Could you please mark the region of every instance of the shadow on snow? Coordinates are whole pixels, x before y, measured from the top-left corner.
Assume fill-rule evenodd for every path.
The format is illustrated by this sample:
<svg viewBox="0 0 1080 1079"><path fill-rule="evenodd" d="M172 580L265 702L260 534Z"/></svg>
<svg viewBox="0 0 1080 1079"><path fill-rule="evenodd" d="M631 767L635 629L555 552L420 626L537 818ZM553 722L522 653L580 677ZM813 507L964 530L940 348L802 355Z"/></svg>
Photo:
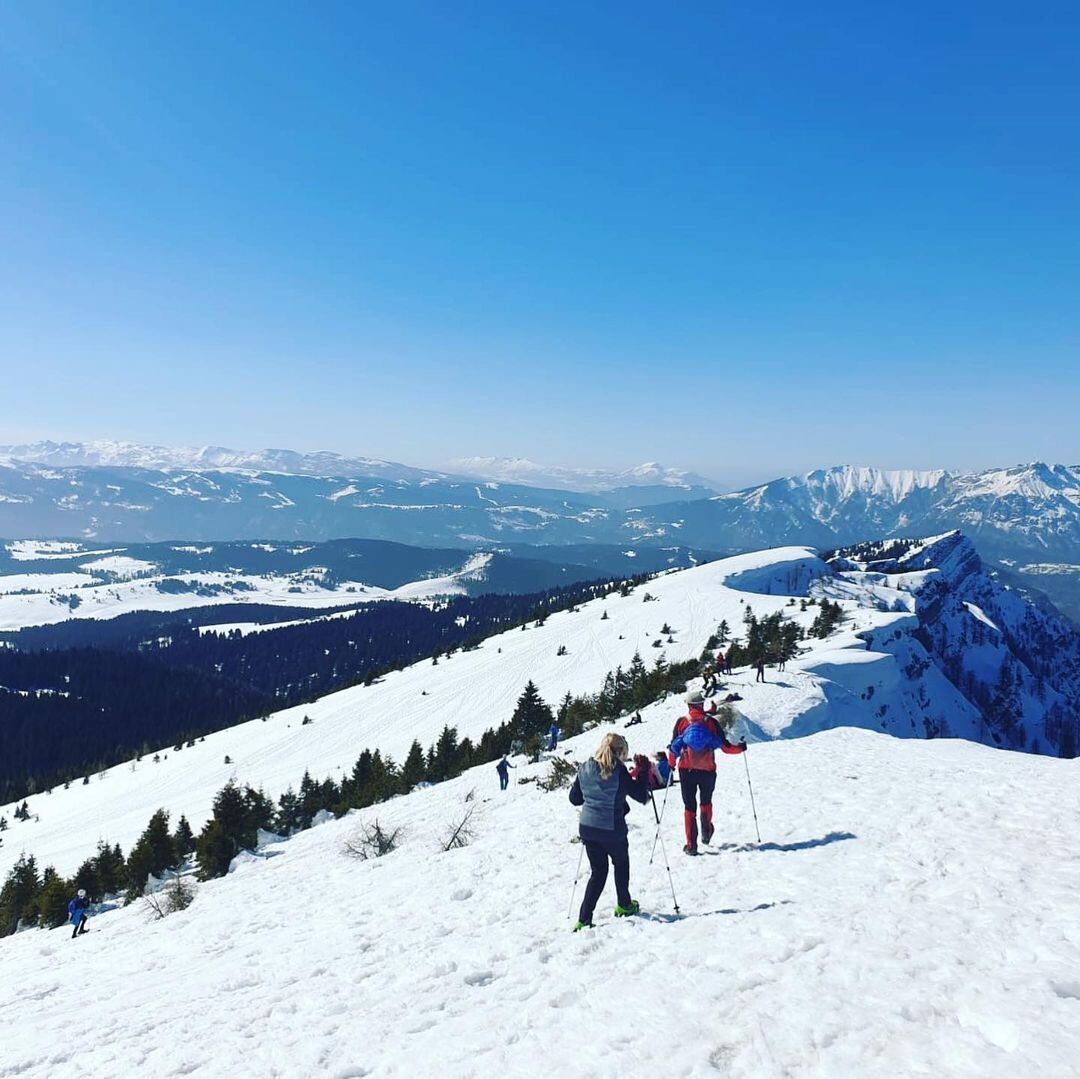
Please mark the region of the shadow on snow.
<svg viewBox="0 0 1080 1079"><path fill-rule="evenodd" d="M738 844L725 844L718 847L716 851L746 852L753 851L772 851L787 852L807 850L857 838L856 834L846 831L828 833L823 837L784 844L770 842Z"/></svg>

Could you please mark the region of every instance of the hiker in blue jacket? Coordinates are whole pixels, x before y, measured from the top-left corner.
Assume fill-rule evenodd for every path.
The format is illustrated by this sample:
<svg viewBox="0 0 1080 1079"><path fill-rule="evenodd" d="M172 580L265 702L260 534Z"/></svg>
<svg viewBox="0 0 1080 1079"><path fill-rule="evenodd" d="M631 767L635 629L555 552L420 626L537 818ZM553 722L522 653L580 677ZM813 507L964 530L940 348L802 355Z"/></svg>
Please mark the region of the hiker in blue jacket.
<svg viewBox="0 0 1080 1079"><path fill-rule="evenodd" d="M554 752L557 748L560 730L556 723L552 723L549 729L549 743L547 748L549 752Z"/></svg>
<svg viewBox="0 0 1080 1079"><path fill-rule="evenodd" d="M628 796L645 805L651 797L648 785L632 778L625 766L628 755L628 744L620 734L607 733L591 759L582 764L569 794L571 804L582 807L579 823L579 833L589 861L591 872L574 931L592 926L593 911L606 884L609 858L614 869L617 903L614 916L623 917L638 913L640 904L629 895L629 860L626 818L629 808L626 800Z"/></svg>
<svg viewBox="0 0 1080 1079"><path fill-rule="evenodd" d="M505 755L504 755L496 766L500 782L500 790L506 790L509 783L508 770L516 767L509 763Z"/></svg>
<svg viewBox="0 0 1080 1079"><path fill-rule="evenodd" d="M87 912L90 903L85 889L79 889L76 896L68 903L69 920L73 927L72 939L86 932Z"/></svg>

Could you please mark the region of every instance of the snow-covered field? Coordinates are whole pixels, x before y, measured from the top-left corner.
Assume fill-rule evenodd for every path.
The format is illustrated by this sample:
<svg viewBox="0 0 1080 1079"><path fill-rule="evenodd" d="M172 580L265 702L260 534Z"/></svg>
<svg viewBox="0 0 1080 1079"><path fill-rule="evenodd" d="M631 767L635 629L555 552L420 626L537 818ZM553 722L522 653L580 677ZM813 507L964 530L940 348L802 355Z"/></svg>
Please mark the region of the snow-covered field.
<svg viewBox="0 0 1080 1079"><path fill-rule="evenodd" d="M465 594L465 582L481 577L492 556L483 553L474 555L455 573L409 582L391 590L353 580L328 585L316 571L274 575L259 575L228 572L205 572L162 575L154 563L119 555L97 558L73 565L62 572L0 575L0 630L13 630L79 618L108 619L136 611L166 612L224 604L266 604L312 610L350 603L389 600L425 602L439 596ZM33 553L42 557L70 557L59 553L43 554L35 547Z"/></svg>
<svg viewBox="0 0 1080 1079"><path fill-rule="evenodd" d="M298 835L199 890L191 909L152 923L139 904L91 919L89 936L72 942L69 929L31 931L0 941L1 1078L40 1079L139 1075L268 1077L453 1076L728 1076L734 1079L950 1077L1063 1079L1080 1074L1080 861L1074 841L1080 803L1080 765L949 741L920 742L849 729L751 747L748 755L764 843L756 845L742 760L721 758L714 845L696 860L680 854L681 812L675 791L662 830L681 915L675 917L662 856L647 864L655 826L649 808L634 805L630 816L631 882L646 914L615 923L610 882L597 912L597 929L573 935L567 915L578 856L576 816L563 791L547 793L517 782L549 766L521 766L502 795L492 766ZM341 848L364 819L406 829L403 847L379 860L358 863ZM626 731L634 751L665 744L680 707L674 701L647 709L644 725ZM477 791L476 841L465 849L441 853L437 841ZM595 731L566 744L575 760L593 750Z"/></svg>

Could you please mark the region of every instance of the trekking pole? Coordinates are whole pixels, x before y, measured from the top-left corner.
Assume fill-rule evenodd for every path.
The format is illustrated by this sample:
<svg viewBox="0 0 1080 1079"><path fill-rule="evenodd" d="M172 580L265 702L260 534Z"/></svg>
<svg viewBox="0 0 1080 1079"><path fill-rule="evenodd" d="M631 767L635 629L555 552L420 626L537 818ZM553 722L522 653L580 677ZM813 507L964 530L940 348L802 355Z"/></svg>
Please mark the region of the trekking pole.
<svg viewBox="0 0 1080 1079"><path fill-rule="evenodd" d="M665 794L659 815L657 815L657 828L649 861L650 866L653 862L657 843L660 837L660 827L666 805L668 794L674 777L675 769L671 768L669 772L668 784L665 788ZM654 805L654 814L655 812L655 803Z"/></svg>
<svg viewBox="0 0 1080 1079"><path fill-rule="evenodd" d="M575 896L577 887L580 879L581 869L585 849L583 840L581 843L581 849L579 855L579 859L572 891L571 895L569 908L567 918L572 917Z"/></svg>
<svg viewBox="0 0 1080 1079"><path fill-rule="evenodd" d="M742 754L746 771L748 783L748 787L750 795L758 843L761 844L761 839L756 810L756 805L753 792L746 752L744 751Z"/></svg>
<svg viewBox="0 0 1080 1079"><path fill-rule="evenodd" d="M681 912L677 902L668 858L666 854L666 846L660 833L660 816L657 812L654 799L650 791L650 802L654 810L654 815L657 821L657 836L660 842L663 860L668 877L673 900L674 910L677 915Z"/></svg>

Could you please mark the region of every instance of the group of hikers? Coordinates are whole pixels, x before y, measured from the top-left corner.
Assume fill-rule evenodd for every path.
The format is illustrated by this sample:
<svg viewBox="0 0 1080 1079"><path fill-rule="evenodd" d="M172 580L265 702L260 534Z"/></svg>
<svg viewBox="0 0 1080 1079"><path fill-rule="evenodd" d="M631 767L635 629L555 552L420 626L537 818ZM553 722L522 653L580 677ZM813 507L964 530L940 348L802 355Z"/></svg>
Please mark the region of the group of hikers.
<svg viewBox="0 0 1080 1079"><path fill-rule="evenodd" d="M715 667L707 667L703 672L703 689L707 697L718 688L720 676L733 674L732 657L734 649L734 641L732 647L726 652L721 649L715 655ZM759 653L752 663L755 671L755 682L764 683L767 658L764 653ZM785 662L782 655L774 658L777 662L779 671L784 671Z"/></svg>
<svg viewBox="0 0 1080 1079"><path fill-rule="evenodd" d="M655 790L672 785L677 770L684 809L685 853L695 857L699 852L698 843L709 844L714 834L712 801L716 780L716 751L736 755L746 751L746 742L732 743L700 691L692 690L686 696L687 712L676 721L668 751L657 753L655 762L645 755L635 755L633 769L627 769L629 750L626 739L616 732L605 734L594 756L582 764L568 796L572 804L581 808L578 832L591 869L574 932L591 927L595 906L605 886L610 864L614 872L617 903L614 916L623 917L639 913L639 903L630 896L628 836L626 818L629 812L628 797L646 805Z"/></svg>
<svg viewBox="0 0 1080 1079"><path fill-rule="evenodd" d="M618 733L606 733L594 755L580 766L569 794L571 804L580 807L579 835L591 868L575 931L591 927L595 907L607 881L610 866L614 872L617 902L614 916L623 917L638 913L639 905L629 892L628 798L646 805L656 791L664 791L678 781L683 804L684 854L698 856L700 843L708 846L714 836L713 797L716 781L716 752L733 755L746 752L746 741L731 742L718 719L715 695L723 686L719 678L732 673L732 652L720 650L702 670L702 689L688 691L685 701L688 711L675 722L668 750L633 756L633 766L628 768L629 748L626 739ZM507 789L510 769L515 767L504 754L496 766L502 791ZM553 723L548 734L547 751L555 751L561 731ZM760 655L754 665L758 682L765 682L765 657ZM627 728L643 722L639 711L626 724ZM724 703L742 699L736 694L729 694Z"/></svg>

